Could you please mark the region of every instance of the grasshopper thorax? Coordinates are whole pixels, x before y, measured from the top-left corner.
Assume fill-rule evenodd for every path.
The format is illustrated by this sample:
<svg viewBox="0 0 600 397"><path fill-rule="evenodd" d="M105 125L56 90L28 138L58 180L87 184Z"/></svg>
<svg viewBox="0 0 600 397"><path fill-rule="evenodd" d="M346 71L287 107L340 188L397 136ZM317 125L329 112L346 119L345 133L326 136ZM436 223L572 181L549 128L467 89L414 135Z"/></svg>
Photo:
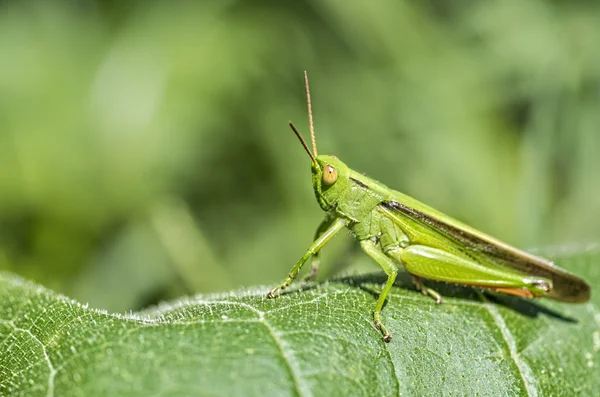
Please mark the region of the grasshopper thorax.
<svg viewBox="0 0 600 397"><path fill-rule="evenodd" d="M332 209L343 195L347 188L350 174L350 170L347 165L334 156L326 155L318 155L312 165L312 179L314 191L318 202L322 209L326 211Z"/></svg>

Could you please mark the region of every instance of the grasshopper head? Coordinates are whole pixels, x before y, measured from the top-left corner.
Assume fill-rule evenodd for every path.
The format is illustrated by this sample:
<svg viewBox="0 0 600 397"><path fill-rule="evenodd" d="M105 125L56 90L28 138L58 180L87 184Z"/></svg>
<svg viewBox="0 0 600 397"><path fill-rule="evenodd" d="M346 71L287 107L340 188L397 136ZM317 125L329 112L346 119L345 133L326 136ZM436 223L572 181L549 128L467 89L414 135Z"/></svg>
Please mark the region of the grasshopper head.
<svg viewBox="0 0 600 397"><path fill-rule="evenodd" d="M336 157L328 155L318 155L312 165L312 179L314 191L318 202L322 209L327 211L334 207L339 199L346 190L348 184L350 172L349 167Z"/></svg>
<svg viewBox="0 0 600 397"><path fill-rule="evenodd" d="M300 133L293 124L289 122L290 126L298 138L311 160L313 186L317 200L323 210L327 211L334 207L345 191L349 181L350 171L348 167L341 161L337 157L328 155L318 155L314 129L307 73L304 71L304 80L307 100L309 124L313 150L312 153Z"/></svg>

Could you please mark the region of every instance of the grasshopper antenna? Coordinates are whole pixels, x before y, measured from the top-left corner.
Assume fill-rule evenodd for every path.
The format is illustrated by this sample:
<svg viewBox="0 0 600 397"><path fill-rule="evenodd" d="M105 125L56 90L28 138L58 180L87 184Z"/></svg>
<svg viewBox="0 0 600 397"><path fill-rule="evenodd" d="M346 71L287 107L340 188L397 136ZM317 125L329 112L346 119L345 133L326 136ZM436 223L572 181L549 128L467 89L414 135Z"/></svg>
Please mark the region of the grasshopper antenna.
<svg viewBox="0 0 600 397"><path fill-rule="evenodd" d="M309 125L310 132L313 149L314 157L317 157L318 155L315 136L313 120L310 94L308 78L306 70L304 73L304 81L306 94L308 111Z"/></svg>
<svg viewBox="0 0 600 397"><path fill-rule="evenodd" d="M290 120L288 123L291 128L299 139L304 148L310 157L313 163L317 164L315 157L314 157L303 138L299 131L296 128Z"/></svg>

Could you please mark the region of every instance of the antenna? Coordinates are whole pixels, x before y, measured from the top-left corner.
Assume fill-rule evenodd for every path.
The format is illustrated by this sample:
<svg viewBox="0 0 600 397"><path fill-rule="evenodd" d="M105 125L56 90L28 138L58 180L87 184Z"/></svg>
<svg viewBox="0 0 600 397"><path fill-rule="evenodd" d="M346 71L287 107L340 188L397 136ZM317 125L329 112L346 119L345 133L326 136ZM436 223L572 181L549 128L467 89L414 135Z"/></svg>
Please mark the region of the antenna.
<svg viewBox="0 0 600 397"><path fill-rule="evenodd" d="M314 161L314 157L318 156L313 122L311 102L309 86L308 78L306 70L304 73L304 81L306 94L308 111L309 125L314 156L313 159Z"/></svg>
<svg viewBox="0 0 600 397"><path fill-rule="evenodd" d="M317 164L315 157L314 157L303 138L299 131L296 128L290 120L288 123L291 128L299 139L304 148L312 160L313 164Z"/></svg>

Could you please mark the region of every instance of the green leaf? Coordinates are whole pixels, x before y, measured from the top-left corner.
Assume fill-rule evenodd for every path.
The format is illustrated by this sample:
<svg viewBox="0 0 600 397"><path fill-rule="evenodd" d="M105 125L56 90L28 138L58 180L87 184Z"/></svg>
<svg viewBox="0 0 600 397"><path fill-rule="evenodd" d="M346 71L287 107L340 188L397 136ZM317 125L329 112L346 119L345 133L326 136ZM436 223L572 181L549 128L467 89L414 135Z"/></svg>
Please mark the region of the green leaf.
<svg viewBox="0 0 600 397"><path fill-rule="evenodd" d="M129 315L113 315L89 308L15 276L0 273L0 396L185 396L337 396L446 395L600 395L600 299L594 290L591 303L571 305L545 300L533 302L502 295L483 294L473 289L437 284L431 284L447 297L441 306L414 291L406 277L401 277L382 316L393 336L392 342L386 345L371 323L371 313L382 276L377 274L349 277L290 291L276 301L263 298L267 287L220 295L198 296ZM555 253L556 263L585 277L594 286L600 281L600 252L597 247L572 253L562 251Z"/></svg>

